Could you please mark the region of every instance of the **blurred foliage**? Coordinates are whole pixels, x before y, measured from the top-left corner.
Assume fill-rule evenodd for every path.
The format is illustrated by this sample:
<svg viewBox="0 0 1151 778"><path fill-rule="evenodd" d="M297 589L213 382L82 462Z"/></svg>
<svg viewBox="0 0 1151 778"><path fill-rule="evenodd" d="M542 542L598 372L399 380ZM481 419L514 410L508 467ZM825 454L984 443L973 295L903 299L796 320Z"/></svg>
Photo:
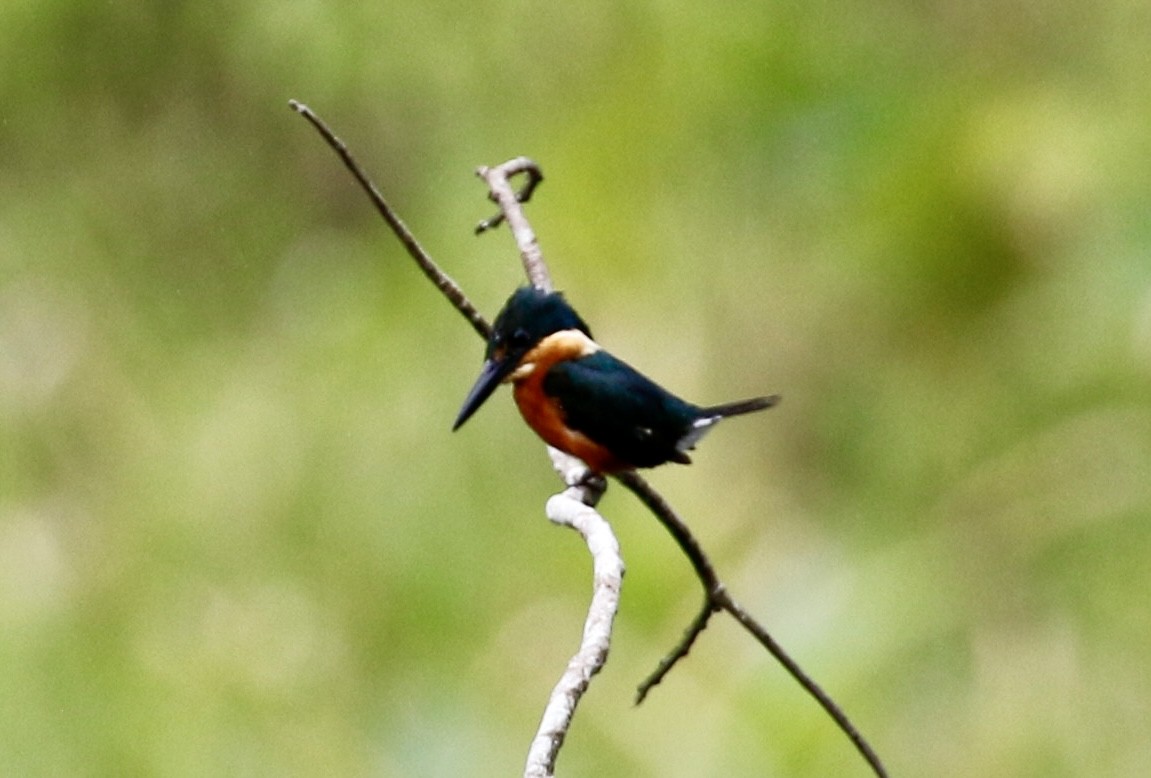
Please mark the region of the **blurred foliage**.
<svg viewBox="0 0 1151 778"><path fill-rule="evenodd" d="M510 775L518 771L547 693L578 639L589 581L584 549L543 520L543 500L557 487L541 449L502 394L459 434L447 430L479 363L480 345L413 269L330 151L285 103L297 97L332 121L432 253L492 313L521 277L507 234L472 238L471 225L491 212L471 168L530 153L549 177L529 210L556 278L608 347L685 396L707 403L778 390L781 408L720 428L692 465L652 476L694 525L738 595L842 704L899 776L1125 776L1151 773L1151 567L1151 23L1147 5L1136 0L1029 3L530 3L186 2L87 3L17 0L0 7L0 674L0 762L6 775ZM619 531L629 571L612 659L582 707L559 764L568 776L867 775L866 768L822 713L734 626L720 620L642 708L631 708L632 689L678 636L699 597L686 565L652 519L614 488L602 506Z"/></svg>

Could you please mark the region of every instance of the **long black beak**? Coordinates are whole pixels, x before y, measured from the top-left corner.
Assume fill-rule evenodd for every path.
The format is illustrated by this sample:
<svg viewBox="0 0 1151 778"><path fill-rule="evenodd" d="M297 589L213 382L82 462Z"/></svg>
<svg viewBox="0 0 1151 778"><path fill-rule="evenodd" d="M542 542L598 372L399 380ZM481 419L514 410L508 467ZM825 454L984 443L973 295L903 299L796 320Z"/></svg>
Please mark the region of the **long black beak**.
<svg viewBox="0 0 1151 778"><path fill-rule="evenodd" d="M487 359L482 368L481 373L464 402L452 428L453 432L463 425L479 408L501 383L516 367L516 360L506 358L502 359Z"/></svg>

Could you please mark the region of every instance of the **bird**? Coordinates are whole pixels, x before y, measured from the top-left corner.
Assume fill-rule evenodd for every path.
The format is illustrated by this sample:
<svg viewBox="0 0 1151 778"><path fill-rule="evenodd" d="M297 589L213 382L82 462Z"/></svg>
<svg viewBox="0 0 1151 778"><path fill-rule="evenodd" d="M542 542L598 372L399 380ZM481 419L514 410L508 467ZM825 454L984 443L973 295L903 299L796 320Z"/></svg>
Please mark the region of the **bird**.
<svg viewBox="0 0 1151 778"><path fill-rule="evenodd" d="M582 460L593 473L603 475L672 463L690 464L688 452L722 419L766 409L779 403L776 395L711 406L698 406L675 396L596 343L587 324L560 293L527 286L514 291L494 321L480 375L467 395L451 430L458 430L483 404L501 383L512 382L514 399L524 420L547 444Z"/></svg>

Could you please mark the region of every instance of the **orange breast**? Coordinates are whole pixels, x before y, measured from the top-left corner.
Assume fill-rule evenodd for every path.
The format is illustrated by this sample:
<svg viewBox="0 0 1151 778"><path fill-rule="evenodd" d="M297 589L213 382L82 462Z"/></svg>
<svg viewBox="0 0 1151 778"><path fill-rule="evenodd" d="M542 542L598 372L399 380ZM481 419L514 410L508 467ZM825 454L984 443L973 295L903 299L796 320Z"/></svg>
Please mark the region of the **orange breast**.
<svg viewBox="0 0 1151 778"><path fill-rule="evenodd" d="M553 398L547 396L542 389L542 374L535 372L528 377L515 383L513 395L522 416L529 426L549 445L581 459L591 469L599 473L615 472L627 468L626 464L621 462L606 449L581 433L566 426L560 404Z"/></svg>
<svg viewBox="0 0 1151 778"><path fill-rule="evenodd" d="M553 338L546 339L523 359L521 364L533 366L513 377L513 397L525 421L547 444L582 460L592 470L599 473L617 472L628 468L627 464L617 459L609 450L577 431L570 429L566 424L561 403L543 391L543 381L549 369L558 362L583 356L596 346L580 332L579 337Z"/></svg>

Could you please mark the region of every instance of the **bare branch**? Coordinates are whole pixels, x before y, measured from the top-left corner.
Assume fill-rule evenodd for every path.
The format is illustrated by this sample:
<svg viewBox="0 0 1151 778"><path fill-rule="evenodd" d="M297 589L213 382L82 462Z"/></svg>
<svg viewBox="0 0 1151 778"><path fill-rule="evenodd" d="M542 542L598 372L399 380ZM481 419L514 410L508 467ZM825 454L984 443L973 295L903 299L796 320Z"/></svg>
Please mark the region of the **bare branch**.
<svg viewBox="0 0 1151 778"><path fill-rule="evenodd" d="M656 517L673 537L689 560L708 595L721 586L717 573L706 554L686 524L666 501L644 478L634 471L623 471L614 477L640 499Z"/></svg>
<svg viewBox="0 0 1151 778"><path fill-rule="evenodd" d="M592 677L606 662L624 569L617 542L608 524L594 509L607 484L575 458L549 447L553 464L569 488L549 499L546 512L551 521L577 529L586 540L594 562L594 590L581 645L551 695L529 754L524 776L540 778L553 776L555 761L577 706ZM739 622L827 712L880 778L888 775L877 755L839 707L803 670L746 610L730 596L702 547L672 507L634 471L617 474L615 478L638 497L667 529L691 563L704 590L704 604L675 647L639 687L637 705L689 651L715 611L725 610ZM499 214L478 224L478 234L507 221L519 249L526 274L533 286L550 292L553 286L535 235L521 208L544 178L537 165L524 156L493 168L481 167L476 172L489 186L491 199L499 204ZM344 143L306 106L292 99L288 104L309 121L340 157L422 271L486 341L491 327L459 288L431 259L351 155ZM528 178L519 192L512 188L509 178L522 174Z"/></svg>
<svg viewBox="0 0 1151 778"><path fill-rule="evenodd" d="M593 509L606 488L606 481L590 472L581 461L550 448L553 463L569 488L547 501L547 515L554 523L575 528L585 539L593 558L594 587L581 645L554 689L529 752L524 775L539 778L553 775L555 762L576 708L592 677L606 662L624 569L618 543L608 523ZM429 256L388 203L342 142L312 110L293 99L289 106L306 118L340 157L421 270L467 320L485 341L490 337L491 327L459 288ZM480 224L485 229L507 219L520 250L525 270L533 286L551 290L551 281L533 232L520 207L543 178L537 165L524 157L493 168L481 168L478 172L491 187L491 196L500 206L500 216ZM527 184L518 193L512 190L508 178L521 173L528 175Z"/></svg>
<svg viewBox="0 0 1151 778"><path fill-rule="evenodd" d="M527 202L535 188L544 179L538 165L527 157L519 157L494 167L479 167L476 172L488 185L491 197L498 205L503 218L498 215L482 222L477 228L477 235L506 219L520 252L525 271L532 286L545 291L552 291L553 285L534 232L523 212L522 204ZM527 184L518 193L511 185L510 178L520 174L527 175Z"/></svg>
<svg viewBox="0 0 1151 778"><path fill-rule="evenodd" d="M572 658L552 692L531 745L524 771L525 778L549 778L554 775L555 762L579 702L586 691L591 679L605 664L610 646L612 627L618 608L624 568L617 541L610 526L594 508L606 485L605 481L586 478L587 470L581 461L549 447L555 469L569 486L565 491L550 498L546 507L548 518L555 523L576 529L585 540L593 559L593 596L589 607L580 648Z"/></svg>
<svg viewBox="0 0 1151 778"><path fill-rule="evenodd" d="M887 778L886 770L877 754L840 707L798 664L769 633L735 601L717 576L710 561L686 525L665 500L635 471L618 474L615 478L636 495L668 530L692 564L705 590L705 607L692 623L679 643L660 663L656 670L641 683L637 695L637 705L647 694L688 651L707 624L711 613L717 610L727 611L752 635L819 704L854 745L879 778Z"/></svg>
<svg viewBox="0 0 1151 778"><path fill-rule="evenodd" d="M725 588L717 593L717 605L731 615L771 653L787 671L820 705L848 737L879 778L887 778L886 769L878 755L836 702L812 679L802 669L758 622L747 613L745 609L730 596Z"/></svg>
<svg viewBox="0 0 1151 778"><path fill-rule="evenodd" d="M547 516L555 523L576 529L584 538L593 557L593 593L580 646L551 693L530 748L524 772L525 778L552 778L557 757L577 707L592 678L606 662L624 569L618 543L610 526L594 508L608 485L603 478L592 473L582 461L549 446L548 451L554 467L568 488L547 501ZM477 234L507 220L520 253L525 271L532 286L550 291L553 285L534 233L521 207L543 178L538 166L528 158L520 157L493 168L482 167L476 172L489 185L491 198L500 206L500 214L480 223ZM517 193L511 186L509 178L522 173L528 176L526 185Z"/></svg>
<svg viewBox="0 0 1151 778"><path fill-rule="evenodd" d="M490 336L491 328L486 320L468 299L462 290L430 257L351 154L346 145L309 107L295 100L289 100L289 106L308 120L330 146L339 156L375 206L377 210L424 274L468 321L476 332L485 340Z"/></svg>

